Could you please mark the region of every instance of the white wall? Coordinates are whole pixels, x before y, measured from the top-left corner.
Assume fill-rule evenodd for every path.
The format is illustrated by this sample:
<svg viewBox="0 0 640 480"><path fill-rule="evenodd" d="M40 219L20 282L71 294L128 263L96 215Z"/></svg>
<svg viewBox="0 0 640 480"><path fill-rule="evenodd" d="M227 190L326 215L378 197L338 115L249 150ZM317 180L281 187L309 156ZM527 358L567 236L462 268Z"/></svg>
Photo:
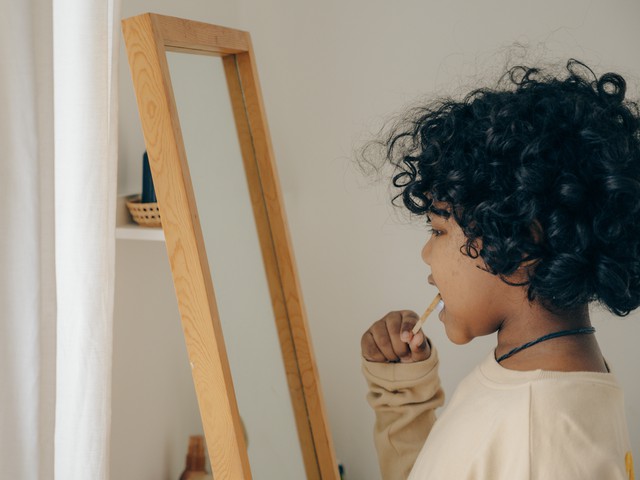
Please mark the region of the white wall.
<svg viewBox="0 0 640 480"><path fill-rule="evenodd" d="M384 120L417 98L440 93L455 93L477 85L470 76L496 78L499 68L485 75L485 69L503 64L505 47L516 41L533 45L532 56L550 60L583 59L599 73L611 70L625 74L637 99L640 74L640 59L636 51L640 41L640 4L631 0L602 3L578 1L521 3L504 1L394 2L363 0L312 2L296 0L245 0L223 2L204 8L204 2L185 1L160 8L157 2L137 0L141 9L217 23L251 31L308 316L336 449L350 480L379 478L371 434L374 419L364 399L366 389L359 370L359 341L363 330L390 310L408 308L421 312L436 292L426 284L427 268L420 260L420 250L427 235L424 227L410 224L389 206L386 186L372 186L353 169L353 150L381 126ZM640 359L634 340L640 337L639 314L620 320L597 313L595 323L601 345L625 389L632 441L636 456L640 455L640 390L635 369ZM449 395L459 380L493 346L493 338L480 339L460 348L449 343L439 323L426 326L442 357L441 377ZM120 192L139 191L139 160L142 144L132 95L127 96L130 79L122 88Z"/></svg>
<svg viewBox="0 0 640 480"><path fill-rule="evenodd" d="M116 250L116 281L115 292L112 409L111 476L113 480L177 479L184 468L189 435L203 433L180 323L180 319L164 243L133 240L118 240Z"/></svg>
<svg viewBox="0 0 640 480"><path fill-rule="evenodd" d="M145 149L130 72L128 64L123 40L121 40L119 66L119 145L118 194L140 193L141 187L142 159L142 153ZM234 26L238 24L239 4L232 0L184 0L179 2L174 0L121 0L122 4L121 11L122 19L148 12L191 19L214 24Z"/></svg>

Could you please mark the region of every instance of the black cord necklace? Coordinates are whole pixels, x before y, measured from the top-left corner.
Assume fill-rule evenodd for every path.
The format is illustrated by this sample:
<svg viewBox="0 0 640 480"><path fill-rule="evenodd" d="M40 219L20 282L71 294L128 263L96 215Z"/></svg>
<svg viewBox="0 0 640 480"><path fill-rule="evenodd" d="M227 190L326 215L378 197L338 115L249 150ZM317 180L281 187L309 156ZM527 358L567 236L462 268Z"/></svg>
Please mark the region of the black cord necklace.
<svg viewBox="0 0 640 480"><path fill-rule="evenodd" d="M595 327L584 327L580 328L556 332L545 335L537 339L527 343L513 349L507 353L499 357L496 361L499 363L522 350L544 341L555 338L569 335L586 334L591 334L595 333Z"/></svg>

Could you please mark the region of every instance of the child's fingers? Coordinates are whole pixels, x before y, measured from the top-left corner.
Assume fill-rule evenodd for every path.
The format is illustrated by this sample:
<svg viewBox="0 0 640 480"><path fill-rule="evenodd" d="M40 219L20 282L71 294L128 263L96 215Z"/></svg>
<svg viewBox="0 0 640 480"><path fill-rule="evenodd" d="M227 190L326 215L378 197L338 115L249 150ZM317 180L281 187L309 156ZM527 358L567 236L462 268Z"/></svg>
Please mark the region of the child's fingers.
<svg viewBox="0 0 640 480"><path fill-rule="evenodd" d="M362 355L366 360L374 362L386 362L387 360L384 354L381 352L376 343L371 332L372 331L367 330L363 335L361 339L361 345Z"/></svg>
<svg viewBox="0 0 640 480"><path fill-rule="evenodd" d="M401 327L404 320L404 311L400 312L393 312L386 316L386 321L385 323L394 352L397 357L402 360L405 359L410 358L411 354L410 349L407 342L403 341L401 338Z"/></svg>
<svg viewBox="0 0 640 480"><path fill-rule="evenodd" d="M417 352L422 348L423 348L426 343L426 337L421 329L413 337L409 343L409 347L410 347L412 354L413 352Z"/></svg>
<svg viewBox="0 0 640 480"><path fill-rule="evenodd" d="M377 347L382 353L386 357L387 361L396 362L400 359L395 352L393 346L385 320L379 320L373 324L369 330L372 333L373 339Z"/></svg>
<svg viewBox="0 0 640 480"><path fill-rule="evenodd" d="M368 361L379 362L412 362L424 360L429 357L430 351L425 335L422 331L415 335L411 332L418 320L418 314L410 310L403 310L390 312L371 326L363 335L361 339L361 348L363 357Z"/></svg>
<svg viewBox="0 0 640 480"><path fill-rule="evenodd" d="M430 348L427 339L422 330L419 330L413 337L410 341L409 345L411 352L411 361L415 362L425 360L430 357Z"/></svg>
<svg viewBox="0 0 640 480"><path fill-rule="evenodd" d="M400 337L403 342L409 343L413 335L412 330L415 325L419 319L417 313L409 310L401 311L402 315L402 323L400 329Z"/></svg>

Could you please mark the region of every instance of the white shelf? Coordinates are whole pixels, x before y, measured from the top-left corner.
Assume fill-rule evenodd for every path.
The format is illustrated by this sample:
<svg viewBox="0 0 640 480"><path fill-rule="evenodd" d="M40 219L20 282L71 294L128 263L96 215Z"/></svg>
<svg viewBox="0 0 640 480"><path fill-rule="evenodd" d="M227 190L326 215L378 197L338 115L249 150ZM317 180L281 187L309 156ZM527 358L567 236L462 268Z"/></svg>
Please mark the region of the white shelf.
<svg viewBox="0 0 640 480"><path fill-rule="evenodd" d="M130 225L116 227L116 239L142 240L159 241L165 242L164 236L162 228L150 227L142 227L133 223Z"/></svg>
<svg viewBox="0 0 640 480"><path fill-rule="evenodd" d="M126 201L135 195L119 196L117 201L116 222L116 231L115 233L116 239L135 240L158 241L164 242L164 234L161 227L143 227L133 222L126 206Z"/></svg>

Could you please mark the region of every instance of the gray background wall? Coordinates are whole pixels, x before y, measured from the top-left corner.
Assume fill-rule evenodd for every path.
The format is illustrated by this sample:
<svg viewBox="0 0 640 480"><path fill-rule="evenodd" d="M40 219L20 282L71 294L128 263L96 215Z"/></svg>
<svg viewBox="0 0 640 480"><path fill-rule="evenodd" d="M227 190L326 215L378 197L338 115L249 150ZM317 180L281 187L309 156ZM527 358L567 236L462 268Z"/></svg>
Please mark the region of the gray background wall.
<svg viewBox="0 0 640 480"><path fill-rule="evenodd" d="M499 1L395 2L360 0L315 2L287 0L185 1L123 0L122 17L152 11L251 31L295 253L336 450L351 480L379 478L372 437L373 416L364 399L366 389L359 370L359 337L367 327L392 309L413 309L421 313L436 292L425 282L429 271L420 258L420 250L427 237L426 229L390 207L387 185L374 185L353 168L353 151L379 129L388 118L419 99L445 93L460 93L497 77L506 57L517 59L523 50L510 47L515 41L528 46L529 60L564 61L570 56L584 60L600 74L612 70L624 74L630 82L630 95L639 98L640 4L632 0L604 2L543 0L533 3ZM116 311L114 345L112 479L177 478L182 467L188 434L201 431L164 244L119 239L117 247ZM594 320L601 346L624 387L634 453L640 453L640 387L637 382L639 314L619 319L594 310ZM123 47L120 64L120 133L119 194L140 192L140 159L144 146ZM494 344L494 337L478 339L463 347L448 343L440 324L433 322L425 327L442 355L441 377L449 396L457 383Z"/></svg>

